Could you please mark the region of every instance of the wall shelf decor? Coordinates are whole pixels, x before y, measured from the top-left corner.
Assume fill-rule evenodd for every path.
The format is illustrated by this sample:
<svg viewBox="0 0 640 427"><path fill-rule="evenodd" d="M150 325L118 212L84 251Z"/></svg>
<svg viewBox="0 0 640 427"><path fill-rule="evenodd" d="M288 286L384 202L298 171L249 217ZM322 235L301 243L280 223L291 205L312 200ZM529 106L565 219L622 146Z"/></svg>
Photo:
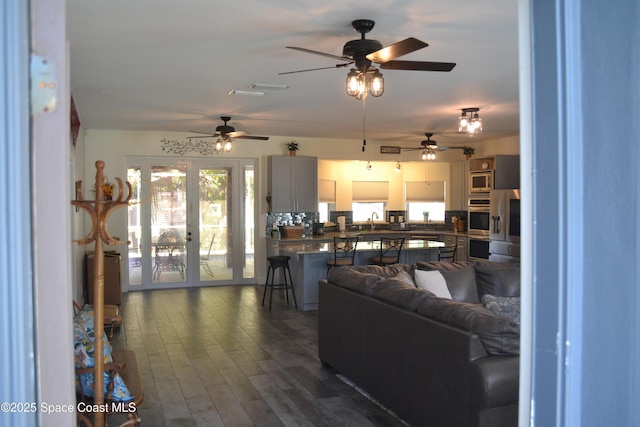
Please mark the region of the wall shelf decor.
<svg viewBox="0 0 640 427"><path fill-rule="evenodd" d="M399 146L381 146L380 149L380 153L385 154L400 154L401 152L401 147Z"/></svg>

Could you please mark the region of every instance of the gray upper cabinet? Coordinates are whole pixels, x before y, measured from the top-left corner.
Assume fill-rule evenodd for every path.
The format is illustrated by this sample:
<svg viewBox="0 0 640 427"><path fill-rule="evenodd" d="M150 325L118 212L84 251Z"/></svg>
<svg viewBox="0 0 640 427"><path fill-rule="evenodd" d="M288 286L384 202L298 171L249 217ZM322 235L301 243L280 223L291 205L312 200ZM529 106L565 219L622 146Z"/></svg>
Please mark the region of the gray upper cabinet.
<svg viewBox="0 0 640 427"><path fill-rule="evenodd" d="M269 156L269 175L268 190L271 195L273 212L318 212L318 162L317 157L299 156Z"/></svg>
<svg viewBox="0 0 640 427"><path fill-rule="evenodd" d="M494 189L520 189L520 176L519 155L495 155L495 161L494 184Z"/></svg>

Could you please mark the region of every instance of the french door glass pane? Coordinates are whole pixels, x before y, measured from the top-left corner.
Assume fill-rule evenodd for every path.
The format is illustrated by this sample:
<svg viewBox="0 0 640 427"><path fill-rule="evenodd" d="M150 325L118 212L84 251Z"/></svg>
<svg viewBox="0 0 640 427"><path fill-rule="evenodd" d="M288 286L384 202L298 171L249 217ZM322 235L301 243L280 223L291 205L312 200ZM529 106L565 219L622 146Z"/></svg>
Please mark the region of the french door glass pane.
<svg viewBox="0 0 640 427"><path fill-rule="evenodd" d="M229 280L233 279L231 234L232 222L231 206L229 195L231 191L230 168L218 168L214 169L199 169L199 242L200 266L199 277L200 281Z"/></svg>
<svg viewBox="0 0 640 427"><path fill-rule="evenodd" d="M151 234L152 266L153 270L152 279L153 283L174 283L186 281L187 238L186 229L187 214L186 193L186 165L174 165L172 166L151 166L151 179L153 191L151 201Z"/></svg>
<svg viewBox="0 0 640 427"><path fill-rule="evenodd" d="M244 214L245 218L244 225L244 253L243 278L255 278L255 250L254 246L255 226L254 210L255 196L254 192L255 184L254 166L245 166L244 171Z"/></svg>
<svg viewBox="0 0 640 427"><path fill-rule="evenodd" d="M132 203L128 205L128 241L131 242L128 248L129 272L129 285L138 286L142 284L142 230L141 211L139 203ZM139 167L136 166L128 168L127 175L127 180L132 186L132 200L141 200L141 171Z"/></svg>

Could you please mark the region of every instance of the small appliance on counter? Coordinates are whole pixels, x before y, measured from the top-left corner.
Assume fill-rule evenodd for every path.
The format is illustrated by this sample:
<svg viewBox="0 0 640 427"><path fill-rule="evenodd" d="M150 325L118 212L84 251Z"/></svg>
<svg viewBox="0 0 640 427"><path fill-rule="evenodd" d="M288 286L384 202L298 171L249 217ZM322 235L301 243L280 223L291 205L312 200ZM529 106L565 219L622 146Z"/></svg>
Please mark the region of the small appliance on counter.
<svg viewBox="0 0 640 427"><path fill-rule="evenodd" d="M313 228L312 232L314 236L320 236L324 235L324 223L313 223Z"/></svg>
<svg viewBox="0 0 640 427"><path fill-rule="evenodd" d="M337 219L339 227L339 231L342 232L346 231L346 217L344 216L338 216Z"/></svg>

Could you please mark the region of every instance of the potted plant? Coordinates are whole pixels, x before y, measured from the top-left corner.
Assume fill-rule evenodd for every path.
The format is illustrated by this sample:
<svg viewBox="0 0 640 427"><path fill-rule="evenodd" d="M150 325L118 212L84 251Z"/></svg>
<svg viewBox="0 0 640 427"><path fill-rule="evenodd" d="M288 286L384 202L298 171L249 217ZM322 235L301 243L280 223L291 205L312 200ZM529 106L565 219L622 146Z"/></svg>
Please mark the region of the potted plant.
<svg viewBox="0 0 640 427"><path fill-rule="evenodd" d="M463 149L463 154L465 155L466 159L468 159L475 154L475 148L467 146L464 146Z"/></svg>
<svg viewBox="0 0 640 427"><path fill-rule="evenodd" d="M423 214L424 222L429 222L429 211L423 211Z"/></svg>
<svg viewBox="0 0 640 427"><path fill-rule="evenodd" d="M295 141L291 141L286 144L287 148L289 152L290 156L295 156L297 151L300 149L299 144Z"/></svg>
<svg viewBox="0 0 640 427"><path fill-rule="evenodd" d="M106 182L102 185L102 191L104 200L112 200L114 192L114 186L112 183Z"/></svg>

